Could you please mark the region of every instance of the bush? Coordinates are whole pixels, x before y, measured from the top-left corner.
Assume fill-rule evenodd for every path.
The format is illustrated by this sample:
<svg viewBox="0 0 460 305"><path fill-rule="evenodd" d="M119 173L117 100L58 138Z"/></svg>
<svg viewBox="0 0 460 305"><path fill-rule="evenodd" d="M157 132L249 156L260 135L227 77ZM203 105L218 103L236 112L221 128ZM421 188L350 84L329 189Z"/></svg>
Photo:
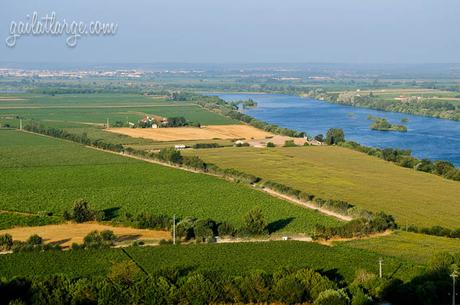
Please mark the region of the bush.
<svg viewBox="0 0 460 305"><path fill-rule="evenodd" d="M293 140L286 140L283 146L284 147L295 147L297 146L294 142Z"/></svg>
<svg viewBox="0 0 460 305"><path fill-rule="evenodd" d="M180 151L179 151L172 147L168 147L170 148L165 148L161 149L158 156L159 156L159 159L165 161L177 164L181 164L182 162L182 157Z"/></svg>
<svg viewBox="0 0 460 305"><path fill-rule="evenodd" d="M349 299L346 293L342 290L334 290L330 289L324 291L319 294L318 298L314 301L314 305L348 305L350 300Z"/></svg>
<svg viewBox="0 0 460 305"><path fill-rule="evenodd" d="M7 234L0 235L0 251L7 251L11 250L11 249L13 245L13 239L11 235L7 233Z"/></svg>
<svg viewBox="0 0 460 305"><path fill-rule="evenodd" d="M222 147L217 143L197 143L192 146L192 148L196 149L211 148L215 148Z"/></svg>
<svg viewBox="0 0 460 305"><path fill-rule="evenodd" d="M217 229L218 231L218 236L222 237L226 236L230 236L233 237L237 235L237 231L235 227L229 223L225 222L219 224Z"/></svg>
<svg viewBox="0 0 460 305"><path fill-rule="evenodd" d="M334 128L332 128L327 131L326 138L325 140L326 144L331 145L338 144L345 141L345 137L344 133L342 129Z"/></svg>
<svg viewBox="0 0 460 305"><path fill-rule="evenodd" d="M251 235L262 235L267 233L267 224L265 218L262 213L262 210L259 208L254 208L248 212L244 219L244 225L243 230L242 228L243 233Z"/></svg>
<svg viewBox="0 0 460 305"><path fill-rule="evenodd" d="M77 222L77 223L81 223L95 220L100 221L104 219L105 215L104 211L98 211L90 209L88 202L83 199L79 199L75 201L74 206L72 212L66 211L63 214L63 218L66 220L73 220Z"/></svg>
<svg viewBox="0 0 460 305"><path fill-rule="evenodd" d="M216 224L213 220L207 219L206 220L202 219L201 220L197 220L194 224L193 228L194 232L195 240L199 242L205 242L207 239L212 238L217 234L217 228Z"/></svg>
<svg viewBox="0 0 460 305"><path fill-rule="evenodd" d="M84 237L83 247L87 249L96 249L107 248L113 246L116 240L117 236L112 232L114 231L106 230L99 232L96 230L89 233L89 234Z"/></svg>
<svg viewBox="0 0 460 305"><path fill-rule="evenodd" d="M267 147L271 148L276 146L275 145L273 142L267 142L266 144L266 148Z"/></svg>

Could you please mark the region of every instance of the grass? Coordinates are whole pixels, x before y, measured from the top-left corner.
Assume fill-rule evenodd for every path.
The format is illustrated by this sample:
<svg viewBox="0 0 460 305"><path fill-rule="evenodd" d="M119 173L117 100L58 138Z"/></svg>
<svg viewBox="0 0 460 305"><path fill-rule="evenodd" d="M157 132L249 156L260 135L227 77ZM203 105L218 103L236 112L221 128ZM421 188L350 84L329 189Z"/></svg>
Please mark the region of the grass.
<svg viewBox="0 0 460 305"><path fill-rule="evenodd" d="M187 154L196 154L206 161L213 163L225 168L235 168L260 177L282 183L325 199L345 200L362 208L377 212L382 210L394 216L400 225L409 225L426 226L439 225L451 228L459 227L460 211L460 186L459 182L447 180L437 176L404 168L362 153L339 147L323 146L325 147L302 147L265 149L253 148L230 148L206 149L183 152Z"/></svg>
<svg viewBox="0 0 460 305"><path fill-rule="evenodd" d="M141 248L133 247L125 249L130 256L150 274L163 269L211 271L219 271L226 274L235 275L245 274L253 270L264 270L268 272L272 272L284 267L293 267L298 268L309 267L327 274L333 278L351 281L358 270L366 270L374 273L378 273L378 260L381 255L363 250L344 247L328 247L313 243L289 241L280 241L276 242L217 244L146 247ZM105 275L113 262L129 259L120 249L105 249L107 250L27 253L22 253L0 256L0 269L4 277L9 278L15 276L37 276L62 273L76 277L94 275ZM421 267L386 256L384 270L385 275L408 280L420 272ZM54 264L47 264L51 260Z"/></svg>
<svg viewBox="0 0 460 305"><path fill-rule="evenodd" d="M244 215L256 205L262 209L272 227L282 232L311 233L317 223L329 226L339 225L338 221L315 212L273 197L247 186L228 182L218 178L202 174L197 174L132 159L109 153L99 151L77 144L47 137L10 130L0 130L0 169L2 173L0 177L0 210L6 210L28 212L50 211L57 215L72 207L74 201L79 198L85 198L94 209L113 209L119 216L123 211L137 214L144 211L159 214L211 218L217 221L227 221L237 226L241 225Z"/></svg>
<svg viewBox="0 0 460 305"><path fill-rule="evenodd" d="M393 234L383 237L345 242L344 244L348 247L376 252L388 256L400 258L420 264L426 264L434 254L441 252L460 253L460 239L433 236L399 231Z"/></svg>

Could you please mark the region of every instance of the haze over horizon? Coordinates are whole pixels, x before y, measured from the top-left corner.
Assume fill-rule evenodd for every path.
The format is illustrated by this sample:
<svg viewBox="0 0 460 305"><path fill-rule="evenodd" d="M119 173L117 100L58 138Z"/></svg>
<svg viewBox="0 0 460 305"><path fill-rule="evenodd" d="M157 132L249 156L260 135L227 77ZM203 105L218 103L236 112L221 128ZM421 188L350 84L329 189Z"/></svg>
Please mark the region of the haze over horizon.
<svg viewBox="0 0 460 305"><path fill-rule="evenodd" d="M313 1L289 0L281 2L273 0L259 1L166 0L158 1L136 0L128 3L120 0L112 1L109 5L88 0L71 3L53 0L27 0L0 4L0 34L3 41L0 51L0 62L99 63L364 63L460 63L460 40L456 30L460 2L453 0L438 1L418 0L401 1L391 0L362 1L358 0L343 1L339 0ZM34 37L28 36L19 38L15 47L6 47L5 40L8 36L11 21L23 21L35 10L42 16L55 10L58 19L88 22L96 20L119 23L117 35L106 37L82 37L75 48L68 48L65 43L66 36L50 37L46 36Z"/></svg>

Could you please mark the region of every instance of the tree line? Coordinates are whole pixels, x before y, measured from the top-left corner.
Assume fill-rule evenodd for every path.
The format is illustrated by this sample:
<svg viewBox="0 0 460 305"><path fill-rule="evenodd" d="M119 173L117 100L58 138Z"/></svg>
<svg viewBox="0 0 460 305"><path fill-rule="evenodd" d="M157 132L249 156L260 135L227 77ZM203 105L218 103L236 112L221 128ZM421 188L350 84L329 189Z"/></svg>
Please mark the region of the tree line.
<svg viewBox="0 0 460 305"><path fill-rule="evenodd" d="M270 304L357 305L370 305L385 301L395 305L424 305L447 304L452 297L448 294L452 289L452 283L449 276L460 262L460 255L453 255L446 253L440 253L431 259L426 269L409 281L403 281L390 275L379 277L375 274L364 270L358 270L354 278L348 282L343 281L338 274L330 271L318 271L308 268L293 268L285 267L272 272L260 270L252 270L234 276L220 271L195 270L191 268L167 268L148 273L131 259L114 262L106 274L92 277L75 277L68 275L58 275L6 278L0 279L0 304L17 305L39 305L52 304L67 305L86 304L90 305L159 304L191 304L195 305L208 304Z"/></svg>

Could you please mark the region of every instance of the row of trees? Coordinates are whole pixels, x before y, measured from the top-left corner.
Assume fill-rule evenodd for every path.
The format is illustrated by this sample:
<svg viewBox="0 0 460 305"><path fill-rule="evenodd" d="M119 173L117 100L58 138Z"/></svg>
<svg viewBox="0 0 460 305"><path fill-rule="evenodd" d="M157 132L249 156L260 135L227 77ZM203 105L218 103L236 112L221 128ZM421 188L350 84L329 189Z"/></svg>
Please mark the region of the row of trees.
<svg viewBox="0 0 460 305"><path fill-rule="evenodd" d="M386 230L392 230L397 228L397 225L393 217L382 212L377 213L369 215L369 217L365 218L364 217L358 218L346 223L341 226L335 227L327 227L320 225L316 225L315 230L314 239L322 239L327 240L335 237L348 238L366 236L373 233L383 232Z"/></svg>
<svg viewBox="0 0 460 305"><path fill-rule="evenodd" d="M372 215L372 212L365 210L360 209L352 204L348 202L339 200L327 199L323 199L309 193L295 189L289 186L279 183L271 181L267 181L263 183L263 187L270 189L289 196L307 203L313 204L319 207L334 211L340 214L348 216L369 217Z"/></svg>
<svg viewBox="0 0 460 305"><path fill-rule="evenodd" d="M270 273L265 271L248 271L238 275L231 275L218 271L197 271L186 268L165 269L148 274L130 259L114 263L106 274L92 277L74 277L59 275L26 278L0 279L0 304L31 305L58 304L62 305L89 304L111 305L140 304L152 305L161 304L251 304L258 303L332 305L369 305L384 301L396 305L423 305L446 304L450 301L451 281L449 276L460 262L460 255L455 256L447 253L440 253L433 258L424 272L408 281L402 281L392 276L381 278L365 270L358 270L353 280L345 282L338 279L338 275L327 271L323 273L307 268L282 268Z"/></svg>
<svg viewBox="0 0 460 305"><path fill-rule="evenodd" d="M309 96L314 98L328 101L334 103L359 107L369 108L379 110L397 112L441 118L460 121L460 107L448 101L432 100L425 98L410 97L402 101L398 101L386 99L376 96L371 93L368 95L364 95L356 94L356 92L330 93L323 89L316 89L308 92Z"/></svg>
<svg viewBox="0 0 460 305"><path fill-rule="evenodd" d="M456 229L451 229L440 226L424 227L420 228L416 226L412 225L407 227L407 231L416 233L420 233L430 235L447 237L452 238L460 238L460 227Z"/></svg>
<svg viewBox="0 0 460 305"><path fill-rule="evenodd" d="M254 208L247 213L242 220L242 225L238 228L232 224L227 222L220 222L210 219L200 219L191 216L181 217L176 217L176 237L180 240L188 241L193 240L197 242L214 242L216 236L223 237L235 237L239 236L243 237L264 235L269 233L267 221L260 208ZM128 213L124 214L118 221L126 225L147 229L172 230L173 216L159 215L144 212L137 215L133 215Z"/></svg>
<svg viewBox="0 0 460 305"><path fill-rule="evenodd" d="M364 146L352 141L346 141L339 144L342 146L371 155L396 164L400 166L438 175L451 180L460 181L460 169L455 167L451 162L441 160L433 161L426 159L418 159L412 156L410 150L405 150L389 148L382 149L369 147Z"/></svg>
<svg viewBox="0 0 460 305"><path fill-rule="evenodd" d="M13 238L10 234L6 233L7 234L0 235L0 251L26 252L35 251L60 250L60 245L45 244L42 238L35 234L31 236L25 241L13 240Z"/></svg>
<svg viewBox="0 0 460 305"><path fill-rule="evenodd" d="M121 144L117 144L107 143L100 139L92 140L88 137L86 133L78 134L73 134L61 129L53 128L48 128L38 123L34 122L30 122L30 123L24 126L24 130L49 136L63 139L102 149L117 152L123 152L124 148Z"/></svg>
<svg viewBox="0 0 460 305"><path fill-rule="evenodd" d="M184 270L168 270L157 272L151 275L144 274L134 262L128 260L114 264L106 276L87 278L74 278L58 275L44 277L24 278L16 278L9 281L3 280L0 284L0 296L3 304L58 304L62 305L71 304L109 304L113 305L122 304L209 304L262 303L275 302L283 304L310 303L317 305L345 305L350 304L350 299L362 297L357 292L345 289L338 289L337 284L321 274L310 269L283 269L274 273L259 271L249 272L242 276L231 276L216 272L188 272Z"/></svg>

